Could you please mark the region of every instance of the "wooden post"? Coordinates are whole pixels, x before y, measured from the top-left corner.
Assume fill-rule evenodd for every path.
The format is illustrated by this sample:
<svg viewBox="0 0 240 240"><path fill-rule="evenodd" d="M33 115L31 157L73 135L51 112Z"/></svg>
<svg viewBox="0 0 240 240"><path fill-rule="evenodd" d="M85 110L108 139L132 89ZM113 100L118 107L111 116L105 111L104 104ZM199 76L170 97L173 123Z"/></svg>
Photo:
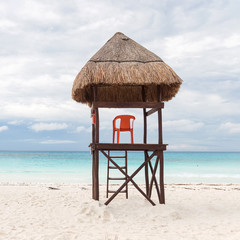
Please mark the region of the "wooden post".
<svg viewBox="0 0 240 240"><path fill-rule="evenodd" d="M164 158L163 151L160 151L160 204L165 204L165 199L164 184Z"/></svg>
<svg viewBox="0 0 240 240"><path fill-rule="evenodd" d="M125 152L125 172L127 176L128 172L128 161L127 156L128 158L127 151L126 149ZM128 183L126 186L126 199L128 199ZM127 177L126 178L127 180Z"/></svg>
<svg viewBox="0 0 240 240"><path fill-rule="evenodd" d="M99 200L99 151L96 149L94 149L93 154L93 158L92 181L93 185L92 194L92 198L95 200ZM99 143L99 117L98 108L94 108L93 110L95 115L95 123L93 127L93 144L98 143ZM94 102L97 101L97 90L95 86L93 88Z"/></svg>
<svg viewBox="0 0 240 240"><path fill-rule="evenodd" d="M165 203L164 183L164 166L163 151L161 151L163 150L159 151L158 156L160 159L160 183L159 181L160 187L160 203L163 204ZM162 145L163 141L162 140L162 110L160 107L158 110L158 143ZM159 84L157 87L158 101L161 102L161 90Z"/></svg>
<svg viewBox="0 0 240 240"><path fill-rule="evenodd" d="M143 108L143 123L144 127L143 138L143 143L146 144L147 142L147 117L146 108ZM146 191L147 196L149 193L149 179L148 168L148 164L146 164L145 167L145 175ZM142 88L142 101L144 102L146 101L145 94L145 90L143 85ZM147 162L148 156L147 151L144 151L144 154L145 162Z"/></svg>
<svg viewBox="0 0 240 240"><path fill-rule="evenodd" d="M158 110L158 143L161 144L162 144L163 140L162 142L162 110L160 107ZM159 84L157 87L158 101L161 102L161 90Z"/></svg>
<svg viewBox="0 0 240 240"><path fill-rule="evenodd" d="M95 195L95 177L94 179L95 173L95 152L97 151L93 150L92 149L91 155L92 153L92 197L94 200L96 196ZM93 115L95 114L93 107L91 110L92 124L92 143L94 146L95 142L95 130L94 117Z"/></svg>

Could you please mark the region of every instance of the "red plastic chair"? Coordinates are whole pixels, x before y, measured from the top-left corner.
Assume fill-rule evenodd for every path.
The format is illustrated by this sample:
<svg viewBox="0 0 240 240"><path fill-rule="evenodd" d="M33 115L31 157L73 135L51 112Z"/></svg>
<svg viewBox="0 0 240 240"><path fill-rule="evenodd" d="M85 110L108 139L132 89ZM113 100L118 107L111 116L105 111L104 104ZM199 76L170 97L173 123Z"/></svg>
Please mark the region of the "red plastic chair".
<svg viewBox="0 0 240 240"><path fill-rule="evenodd" d="M113 144L115 141L115 133L117 130L117 143L119 143L120 136L120 132L123 131L129 131L131 135L131 142L133 145L133 123L135 119L135 117L131 115L118 115L120 116L116 116L113 121ZM116 122L119 118L120 120L120 126L118 129L116 126ZM131 120L132 118L132 122Z"/></svg>

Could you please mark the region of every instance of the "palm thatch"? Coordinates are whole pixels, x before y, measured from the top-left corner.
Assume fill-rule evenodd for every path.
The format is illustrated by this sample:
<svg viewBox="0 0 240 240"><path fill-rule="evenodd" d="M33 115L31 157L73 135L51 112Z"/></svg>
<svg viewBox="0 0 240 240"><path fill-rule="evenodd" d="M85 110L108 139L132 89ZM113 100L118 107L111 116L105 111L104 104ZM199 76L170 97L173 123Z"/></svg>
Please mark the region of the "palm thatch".
<svg viewBox="0 0 240 240"><path fill-rule="evenodd" d="M72 98L78 102L87 103L91 105L93 101L93 95L92 86L97 86L97 100L100 101L123 102L130 102L143 101L151 102L158 101L159 96L157 94L157 85L161 86L162 101L167 101L173 98L178 91L182 82L181 78L159 57L134 41L123 34L118 32L89 60L76 77L73 85L72 94ZM142 86L144 86L145 94L145 98L142 97Z"/></svg>

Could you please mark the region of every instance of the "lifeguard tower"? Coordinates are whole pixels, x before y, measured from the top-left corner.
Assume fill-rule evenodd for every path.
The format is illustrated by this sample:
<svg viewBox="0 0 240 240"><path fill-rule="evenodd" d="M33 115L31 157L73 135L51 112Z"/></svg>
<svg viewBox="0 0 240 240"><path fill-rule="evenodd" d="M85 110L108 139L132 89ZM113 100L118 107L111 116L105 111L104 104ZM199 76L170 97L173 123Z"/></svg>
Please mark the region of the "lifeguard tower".
<svg viewBox="0 0 240 240"><path fill-rule="evenodd" d="M162 110L164 107L164 101L169 101L176 95L182 82L181 78L159 57L120 32L117 32L86 64L77 75L73 85L72 93L72 97L75 101L88 104L91 108L91 112L93 117L92 132L92 143L90 144L92 155L92 198L99 201L99 151L125 176L125 181L113 195L106 201L106 205L110 203L116 195L122 191L130 181L134 185L139 192L153 205L155 205L151 198L153 184L156 187L159 203L165 204L164 185L164 155L163 153L166 149L166 144L163 144L162 133ZM143 143L99 143L99 108L143 108ZM143 151L145 158L143 162L139 162L139 167L129 176L110 156L110 151L122 151L126 152L133 151ZM147 143L147 120L150 115L156 113L158 116L158 142L154 144ZM145 170L145 180L146 188L144 192L135 182L134 178L143 167ZM159 179L156 178L156 171L160 170ZM151 160L156 159L153 164Z"/></svg>

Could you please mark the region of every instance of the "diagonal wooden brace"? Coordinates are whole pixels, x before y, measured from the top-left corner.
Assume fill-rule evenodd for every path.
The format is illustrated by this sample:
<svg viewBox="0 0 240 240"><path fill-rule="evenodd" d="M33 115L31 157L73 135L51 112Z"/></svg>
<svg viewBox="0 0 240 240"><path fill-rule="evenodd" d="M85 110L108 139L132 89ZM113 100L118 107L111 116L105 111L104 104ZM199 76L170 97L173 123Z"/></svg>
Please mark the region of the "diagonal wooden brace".
<svg viewBox="0 0 240 240"><path fill-rule="evenodd" d="M156 151L154 151L148 159L142 164L141 165L131 176L127 175L119 166L119 165L114 162L102 149L101 151L104 155L106 157L116 166L119 170L120 171L125 175L127 179L126 180L118 190L105 202L105 205L108 205L116 196L128 183L129 182L131 181L133 184L142 195L154 206L155 204L140 188L135 182L134 183L133 177L137 175L137 174L152 158L155 155Z"/></svg>
<svg viewBox="0 0 240 240"><path fill-rule="evenodd" d="M149 164L152 175L152 176L156 189L159 200L159 202L161 202L160 198L161 199L160 189L158 185L158 182L157 182L155 174L154 175L153 177L153 172L154 170L151 162L150 160ZM151 198L152 188L150 189L149 190L148 196ZM146 153L147 155L147 157L149 157L148 153ZM159 157L158 155L158 160L160 160Z"/></svg>
<svg viewBox="0 0 240 240"><path fill-rule="evenodd" d="M153 184L154 181L157 191L159 200L160 200L159 187L158 189L157 181L155 176L156 172L159 162L159 161L160 160L158 156L155 163L154 170L151 163L149 164L150 166L151 171L152 175L151 181L150 184L149 192L148 196L151 197L152 190Z"/></svg>
<svg viewBox="0 0 240 240"><path fill-rule="evenodd" d="M157 180L156 181L156 176L153 176L154 183L156 188L159 200L160 203L160 192ZM149 165L151 170L152 176L153 174L153 172L154 170L152 165L150 161ZM152 188L150 192L149 190L149 195L148 195L151 199Z"/></svg>

